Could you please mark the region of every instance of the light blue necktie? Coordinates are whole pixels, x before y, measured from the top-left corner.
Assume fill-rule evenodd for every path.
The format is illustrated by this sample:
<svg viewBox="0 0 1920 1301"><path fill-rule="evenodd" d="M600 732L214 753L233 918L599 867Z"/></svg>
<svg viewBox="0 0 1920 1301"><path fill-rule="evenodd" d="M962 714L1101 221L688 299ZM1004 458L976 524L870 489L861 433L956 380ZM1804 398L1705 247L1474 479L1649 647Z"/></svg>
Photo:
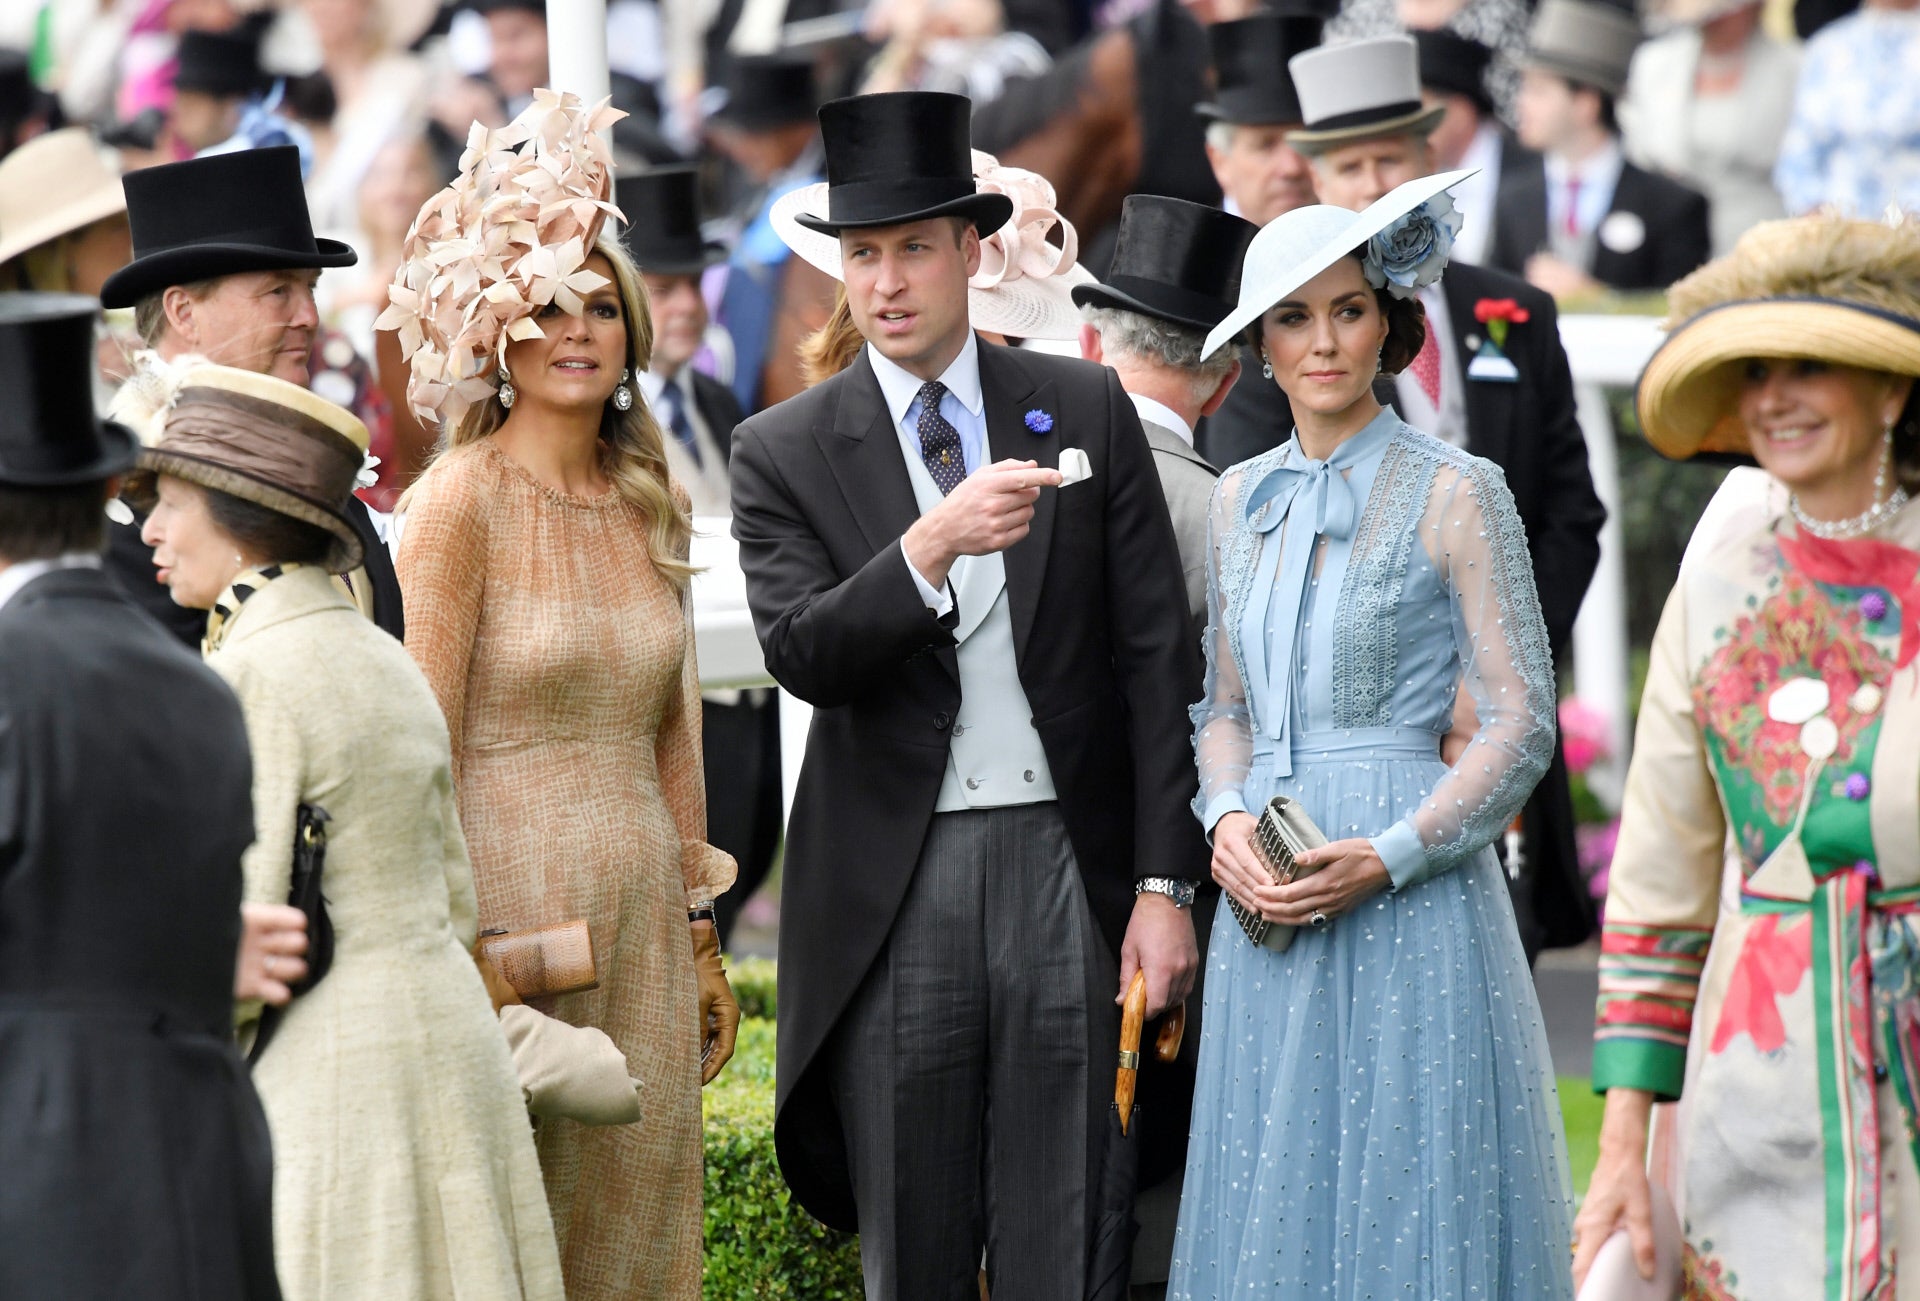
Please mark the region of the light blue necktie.
<svg viewBox="0 0 1920 1301"><path fill-rule="evenodd" d="M1350 538L1359 513L1354 495L1342 471L1365 451L1358 436L1341 444L1328 461L1309 461L1294 442L1285 457L1249 494L1245 512L1248 527L1265 536L1241 623L1241 643L1247 662L1249 689L1264 681L1266 691L1252 712L1261 732L1275 743L1273 770L1278 777L1291 776L1291 691L1296 665L1298 631L1318 537ZM1285 622L1275 629L1278 652L1269 663L1266 628L1270 616ZM1291 517L1295 526L1279 537L1280 525Z"/></svg>

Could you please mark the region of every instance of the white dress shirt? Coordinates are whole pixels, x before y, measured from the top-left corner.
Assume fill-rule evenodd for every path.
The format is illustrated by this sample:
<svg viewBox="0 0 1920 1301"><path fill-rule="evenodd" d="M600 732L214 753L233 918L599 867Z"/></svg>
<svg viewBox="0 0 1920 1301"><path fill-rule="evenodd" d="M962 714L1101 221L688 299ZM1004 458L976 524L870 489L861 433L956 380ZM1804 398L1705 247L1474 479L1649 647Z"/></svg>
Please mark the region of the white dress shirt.
<svg viewBox="0 0 1920 1301"><path fill-rule="evenodd" d="M726 463L716 439L695 398L692 366L682 366L670 380L648 370L637 377L644 397L660 425L670 473L687 488L692 504L692 513L701 516L729 516L730 500ZM662 392L670 385L675 391L675 399L688 418L701 457L697 464L676 436L658 408Z"/></svg>
<svg viewBox="0 0 1920 1301"><path fill-rule="evenodd" d="M1610 211L1625 161L1617 140L1611 142L1576 166L1560 154L1547 153L1543 160L1546 180L1549 231L1566 230L1570 181L1577 176L1579 183L1575 226L1580 235L1594 233Z"/></svg>
<svg viewBox="0 0 1920 1301"><path fill-rule="evenodd" d="M1194 445L1194 432L1187 422L1170 408L1151 397L1129 393L1130 398L1141 421L1158 425L1174 433L1191 449Z"/></svg>
<svg viewBox="0 0 1920 1301"><path fill-rule="evenodd" d="M1463 218L1462 229L1453 242L1452 259L1478 265L1485 261L1494 224L1503 150L1503 137L1497 124L1490 121L1479 127L1457 165L1461 169L1478 169L1452 189L1454 206Z"/></svg>
<svg viewBox="0 0 1920 1301"><path fill-rule="evenodd" d="M959 354L937 380L948 389L941 399L939 412L956 431L961 442L965 473L970 476L983 465L987 442L977 340L970 330ZM918 423L921 414L920 391L925 382L890 360L869 344L866 351L896 431L904 457L923 462ZM907 567L925 603L937 616L944 616L953 606L952 590L935 589L908 560Z"/></svg>
<svg viewBox="0 0 1920 1301"><path fill-rule="evenodd" d="M1415 376L1411 365L1395 377L1396 398L1406 423L1463 449L1468 439L1464 393L1464 365L1460 357L1458 343L1453 337L1451 319L1443 290L1436 284L1422 289L1418 294L1426 312L1427 331L1439 354L1440 400L1433 403Z"/></svg>
<svg viewBox="0 0 1920 1301"><path fill-rule="evenodd" d="M37 578L59 570L85 568L99 569L103 566L100 554L88 552L65 553L57 558L17 562L0 568L0 608L4 608L19 591Z"/></svg>

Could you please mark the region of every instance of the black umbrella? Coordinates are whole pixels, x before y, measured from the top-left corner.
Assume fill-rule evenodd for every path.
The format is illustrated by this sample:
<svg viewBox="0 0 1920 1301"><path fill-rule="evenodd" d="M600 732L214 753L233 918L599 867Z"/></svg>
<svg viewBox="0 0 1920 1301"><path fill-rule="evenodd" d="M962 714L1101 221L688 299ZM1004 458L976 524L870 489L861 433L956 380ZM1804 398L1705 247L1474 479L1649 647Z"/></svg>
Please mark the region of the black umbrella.
<svg viewBox="0 0 1920 1301"><path fill-rule="evenodd" d="M1133 1244L1138 1228L1133 1214L1139 1161L1139 1137L1134 1102L1140 1057L1139 1048L1145 1018L1146 992L1144 973L1135 973L1124 1002L1115 1090L1103 1152L1098 1203L1087 1274L1086 1301L1127 1301ZM1156 1045L1157 1055L1168 1061L1178 1053L1184 1006L1171 1010Z"/></svg>

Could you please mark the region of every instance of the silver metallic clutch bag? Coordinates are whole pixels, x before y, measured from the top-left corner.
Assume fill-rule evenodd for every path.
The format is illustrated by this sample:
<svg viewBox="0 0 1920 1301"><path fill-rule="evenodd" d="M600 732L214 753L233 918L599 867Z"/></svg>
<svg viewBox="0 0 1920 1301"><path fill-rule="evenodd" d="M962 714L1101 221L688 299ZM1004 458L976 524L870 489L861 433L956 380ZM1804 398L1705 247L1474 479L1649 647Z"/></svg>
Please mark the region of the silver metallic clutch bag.
<svg viewBox="0 0 1920 1301"><path fill-rule="evenodd" d="M1287 796L1274 796L1261 814L1251 842L1257 855L1276 884L1286 884L1317 869L1299 869L1295 857L1306 850L1326 845L1329 841L1298 803ZM1228 892L1222 892L1233 915L1252 943L1282 953L1291 943L1297 926L1269 921Z"/></svg>

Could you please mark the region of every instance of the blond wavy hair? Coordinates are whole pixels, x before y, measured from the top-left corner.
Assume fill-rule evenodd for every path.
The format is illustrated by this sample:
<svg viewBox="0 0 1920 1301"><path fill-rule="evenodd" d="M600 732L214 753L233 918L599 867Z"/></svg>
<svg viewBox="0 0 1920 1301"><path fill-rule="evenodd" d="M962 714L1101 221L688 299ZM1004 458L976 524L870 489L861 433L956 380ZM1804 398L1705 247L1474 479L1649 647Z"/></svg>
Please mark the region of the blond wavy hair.
<svg viewBox="0 0 1920 1301"><path fill-rule="evenodd" d="M846 369L858 355L866 341L854 322L846 290L843 283L837 288L835 306L827 322L800 342L798 349L801 379L809 389Z"/></svg>
<svg viewBox="0 0 1920 1301"><path fill-rule="evenodd" d="M617 492L641 511L647 520L648 558L676 591L684 591L696 570L688 561L693 529L683 490L677 493L667 464L663 433L645 401L637 399L627 411L620 411L609 401L603 410L599 435L602 467ZM627 328L627 363L636 377L648 368L653 345L653 326L645 287L633 259L611 234L603 230L591 250L605 257L612 269ZM497 400L477 401L447 433L433 462L401 499L398 510L405 511L414 492L444 463L496 433L508 414Z"/></svg>

